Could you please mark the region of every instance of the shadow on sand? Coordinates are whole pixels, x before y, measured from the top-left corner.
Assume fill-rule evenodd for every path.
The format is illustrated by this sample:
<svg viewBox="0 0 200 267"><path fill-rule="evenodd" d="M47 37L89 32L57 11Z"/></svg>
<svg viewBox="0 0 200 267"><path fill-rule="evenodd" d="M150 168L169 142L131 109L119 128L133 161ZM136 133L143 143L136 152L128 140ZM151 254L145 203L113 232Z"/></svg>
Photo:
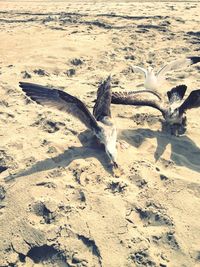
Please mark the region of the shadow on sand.
<svg viewBox="0 0 200 267"><path fill-rule="evenodd" d="M120 135L120 139L124 140L133 146L138 147L147 139L151 139L156 138L157 140L157 146L154 155L155 161L159 160L159 159L163 154L168 144L172 145L171 146L171 155L170 159L178 166L184 166L195 171L200 172L200 149L191 139L186 136L182 136L176 137L169 134L163 131L153 131L149 129L140 128L135 130L125 130L121 131Z"/></svg>
<svg viewBox="0 0 200 267"><path fill-rule="evenodd" d="M8 182L17 178L30 175L39 172L49 170L51 170L57 167L66 167L72 162L77 159L84 159L93 157L98 159L100 163L101 163L105 170L111 174L113 174L112 164L109 164L109 160L105 152L103 145L99 145L98 147L97 140L92 134L90 131L86 130L78 135L78 137L83 146L81 147L69 147L64 153L60 154L55 157L46 159L38 162L31 167L27 169L19 171L18 173L11 175L8 176L4 178L6 182Z"/></svg>

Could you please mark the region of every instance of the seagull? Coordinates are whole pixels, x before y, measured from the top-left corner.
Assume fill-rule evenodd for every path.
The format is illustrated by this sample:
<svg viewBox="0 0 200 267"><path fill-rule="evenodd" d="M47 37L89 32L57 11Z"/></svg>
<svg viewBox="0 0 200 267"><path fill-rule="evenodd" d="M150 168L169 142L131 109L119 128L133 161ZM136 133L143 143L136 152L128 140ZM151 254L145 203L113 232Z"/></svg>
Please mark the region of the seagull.
<svg viewBox="0 0 200 267"><path fill-rule="evenodd" d="M155 91L159 89L160 85L162 85L165 80L165 76L168 72L182 68L184 68L197 63L200 62L200 57L198 56L192 56L183 59L179 59L171 62L166 65L160 69L157 73L155 73L153 68L150 65L147 69L137 66L132 66L133 71L139 72L143 74L145 76L144 87L147 89L151 90L155 90Z"/></svg>
<svg viewBox="0 0 200 267"><path fill-rule="evenodd" d="M183 134L186 130L186 117L185 112L189 109L200 107L200 89L193 90L185 100L183 100L187 87L186 85L180 85L173 88L169 91L167 93L168 100L166 102L163 98L161 101L158 97L155 99L151 99L149 95L144 98L144 94L138 94L131 92L112 92L112 98L111 103L116 104L128 105L143 106L148 106L156 109L160 111L164 119L169 126L171 130L171 134L177 136Z"/></svg>
<svg viewBox="0 0 200 267"><path fill-rule="evenodd" d="M111 117L111 112L110 108L112 91L111 93L111 75L106 80L99 85L97 93L97 97L95 105L93 109L93 115L89 110L83 102L77 98L61 90L48 88L48 87L32 83L20 82L19 85L28 97L32 100L39 104L46 106L55 108L61 111L67 112L81 121L86 127L90 129L97 138L101 144L105 145L105 151L111 161L114 168L118 168L118 165L116 161L117 156L116 143L117 135L117 131L114 123Z"/></svg>

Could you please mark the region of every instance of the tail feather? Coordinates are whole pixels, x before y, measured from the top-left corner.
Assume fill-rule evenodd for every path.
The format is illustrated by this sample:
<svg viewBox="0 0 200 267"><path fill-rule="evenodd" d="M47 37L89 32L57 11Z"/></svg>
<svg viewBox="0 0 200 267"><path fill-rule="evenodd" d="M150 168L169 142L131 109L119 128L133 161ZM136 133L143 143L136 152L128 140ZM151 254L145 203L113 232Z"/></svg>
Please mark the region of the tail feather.
<svg viewBox="0 0 200 267"><path fill-rule="evenodd" d="M167 93L168 99L170 103L171 103L182 100L184 96L187 89L187 86L185 85L180 85L178 86L177 86L173 88L169 91Z"/></svg>

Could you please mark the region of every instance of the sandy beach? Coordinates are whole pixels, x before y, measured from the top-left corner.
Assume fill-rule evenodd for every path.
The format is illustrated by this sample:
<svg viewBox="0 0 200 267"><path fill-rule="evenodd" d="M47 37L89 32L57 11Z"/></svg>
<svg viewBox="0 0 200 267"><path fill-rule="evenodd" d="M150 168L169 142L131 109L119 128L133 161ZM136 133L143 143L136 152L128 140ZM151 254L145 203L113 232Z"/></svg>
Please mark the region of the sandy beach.
<svg viewBox="0 0 200 267"><path fill-rule="evenodd" d="M92 112L99 82L112 74L112 91L138 90L142 88L143 76L132 71L131 66L136 65L147 67L149 63L157 69L173 60L190 56L200 55L200 37L199 24L200 4L196 2L166 2L162 3L106 2L0 2L0 174L0 266L51 267L152 267L200 267L200 108L189 110L187 114L188 123L186 134L177 137L162 129L163 118L158 111L149 107L140 107L112 105L112 116L115 120L118 131L118 161L121 171L120 175L114 175L104 150L98 147L92 133L77 119L66 113L38 105L27 99L19 86L19 81L32 82L60 89L80 98ZM187 84L187 96L192 90L200 89L200 63L171 73L159 92L164 95L174 86L181 84Z"/></svg>

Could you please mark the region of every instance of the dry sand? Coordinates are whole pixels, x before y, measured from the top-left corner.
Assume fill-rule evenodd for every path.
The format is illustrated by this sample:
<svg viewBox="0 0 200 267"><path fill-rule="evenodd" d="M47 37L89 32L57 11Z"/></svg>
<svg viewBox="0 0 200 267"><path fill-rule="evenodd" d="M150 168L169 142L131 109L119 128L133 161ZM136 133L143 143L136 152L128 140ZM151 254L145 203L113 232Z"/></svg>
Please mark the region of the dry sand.
<svg viewBox="0 0 200 267"><path fill-rule="evenodd" d="M0 2L0 23L0 195L0 266L70 266L77 267L86 266L121 267L125 266L194 267L200 266L200 164L200 109L188 111L188 128L186 134L180 137L171 136L161 129L162 118L157 111L146 107L139 108L116 106L112 105L112 112L118 128L118 161L124 173L118 178L113 175L104 151L95 146L95 140L79 121L66 114L45 108L28 101L18 86L19 81L35 82L40 84L54 86L79 97L92 109L99 81L111 73L113 77L113 90L137 89L143 78L140 74L132 73L130 66L151 63L159 68L165 63L180 57L199 54L200 33L199 28L200 4L196 3L74 3L8 3ZM173 86L184 83L188 85L188 94L191 90L200 88L200 66L197 65L170 75L166 86L160 89L162 93Z"/></svg>

